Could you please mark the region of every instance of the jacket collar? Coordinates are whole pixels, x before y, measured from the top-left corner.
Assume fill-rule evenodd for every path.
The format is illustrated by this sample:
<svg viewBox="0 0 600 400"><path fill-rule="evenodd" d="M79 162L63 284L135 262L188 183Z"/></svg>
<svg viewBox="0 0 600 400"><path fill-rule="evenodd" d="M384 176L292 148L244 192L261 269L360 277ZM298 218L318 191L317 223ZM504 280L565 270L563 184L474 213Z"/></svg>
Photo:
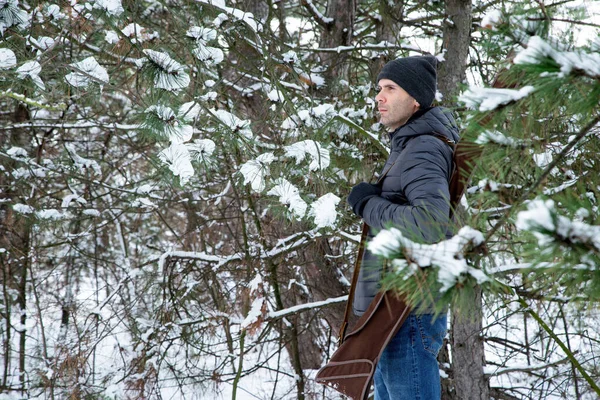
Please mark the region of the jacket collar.
<svg viewBox="0 0 600 400"><path fill-rule="evenodd" d="M455 142L459 142L459 129L453 116L451 110L436 106L420 110L414 113L408 121L402 126L390 133L390 138L393 143L403 138L418 136L435 132L444 135Z"/></svg>

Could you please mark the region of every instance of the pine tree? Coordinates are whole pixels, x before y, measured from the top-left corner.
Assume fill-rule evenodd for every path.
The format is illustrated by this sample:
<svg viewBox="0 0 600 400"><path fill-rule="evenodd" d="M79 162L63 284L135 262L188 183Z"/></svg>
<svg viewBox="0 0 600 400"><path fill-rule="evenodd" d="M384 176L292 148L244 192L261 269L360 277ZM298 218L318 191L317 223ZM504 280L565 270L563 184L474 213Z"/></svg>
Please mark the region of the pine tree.
<svg viewBox="0 0 600 400"><path fill-rule="evenodd" d="M0 298L2 352L0 393L53 398L153 398L222 392L234 398L251 389L260 398L336 398L336 394L316 386L310 377L333 350L360 224L344 205L345 197L354 183L371 179L387 155L385 135L374 114L374 80L381 65L391 58L431 51L441 56L452 25L443 2L428 2L201 0L195 2L119 1L96 0L49 3L0 0L0 190L0 255L2 291ZM558 367L556 376L576 378L565 390L542 376L526 375L532 390L502 390L503 395L542 397L552 390L584 396L595 392L582 373L595 378L593 345L588 360L579 358L580 343L593 343L598 338L571 316L581 314L566 298L597 299L597 275L591 267L595 218L594 154L597 107L597 76L582 70L561 71L562 62L548 58L541 62L512 65L502 79L519 89L530 84L536 89L520 100L489 111L463 113L467 139L487 141L485 164L494 168L479 171L468 198L472 217L465 222L484 233L497 226L486 242L491 253L469 267L475 276L486 271L496 295L486 298L486 312L496 306L533 326L537 314L550 326L563 326L560 338L576 357L564 363L544 332L523 340L529 368L538 367L535 356ZM548 40L555 6L549 4L521 7L506 1L506 23L496 23L496 31L474 32L468 73L488 85L512 49L535 33L556 50L569 51ZM510 325L498 323L486 328L488 353L514 357ZM565 176L537 169L543 148L562 148L587 127L576 147L554 160ZM526 199L546 212L555 224L538 227L528 225ZM488 370L498 385L528 373L501 368ZM494 5L473 3L473 30ZM530 256L528 245L547 244L547 253ZM499 268L517 258L533 268ZM448 296L470 300L469 292L452 289ZM513 300L518 297L529 303L526 314ZM247 386L255 379L271 382L259 387ZM591 58L597 49L589 46L580 49ZM499 206L511 206L503 222ZM467 290L472 279L460 281Z"/></svg>

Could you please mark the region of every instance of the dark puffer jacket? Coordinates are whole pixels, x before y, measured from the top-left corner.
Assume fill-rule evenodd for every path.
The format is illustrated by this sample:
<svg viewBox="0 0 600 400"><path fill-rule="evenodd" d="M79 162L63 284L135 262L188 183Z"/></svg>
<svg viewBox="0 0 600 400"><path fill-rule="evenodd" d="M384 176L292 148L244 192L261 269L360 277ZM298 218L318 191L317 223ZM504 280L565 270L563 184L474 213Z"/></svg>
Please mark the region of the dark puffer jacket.
<svg viewBox="0 0 600 400"><path fill-rule="evenodd" d="M458 128L450 111L439 107L432 107L418 112L404 125L391 134L391 150L390 155L382 171L388 171L382 182L382 195L370 198L365 205L361 216L370 229L369 239L381 229L393 226L401 230L408 238L423 243L433 243L452 236L449 217L449 189L448 185L452 168L452 150L449 145L432 135L434 132L445 136L455 142L459 141ZM380 287L382 264L378 257L366 250L363 259L353 304L355 314L362 315Z"/></svg>

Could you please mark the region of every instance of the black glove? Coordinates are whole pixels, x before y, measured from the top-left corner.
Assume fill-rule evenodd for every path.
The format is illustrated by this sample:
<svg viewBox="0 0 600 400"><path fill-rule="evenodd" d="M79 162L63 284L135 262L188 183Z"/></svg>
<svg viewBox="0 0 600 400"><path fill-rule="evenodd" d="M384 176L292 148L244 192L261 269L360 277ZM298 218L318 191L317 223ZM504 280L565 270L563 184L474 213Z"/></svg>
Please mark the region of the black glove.
<svg viewBox="0 0 600 400"><path fill-rule="evenodd" d="M361 182L352 188L351 192L348 196L347 201L350 206L355 214L362 217L362 211L368 200L372 197L381 195L381 189L379 186L371 184L365 182Z"/></svg>

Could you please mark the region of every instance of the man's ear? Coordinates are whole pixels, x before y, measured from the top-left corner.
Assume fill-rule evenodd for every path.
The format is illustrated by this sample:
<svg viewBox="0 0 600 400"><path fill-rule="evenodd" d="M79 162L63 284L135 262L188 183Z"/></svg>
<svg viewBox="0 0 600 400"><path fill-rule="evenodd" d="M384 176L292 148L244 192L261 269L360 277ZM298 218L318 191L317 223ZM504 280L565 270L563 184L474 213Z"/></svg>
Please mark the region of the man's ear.
<svg viewBox="0 0 600 400"><path fill-rule="evenodd" d="M420 108L420 103L414 99L413 100L414 112L418 111Z"/></svg>

